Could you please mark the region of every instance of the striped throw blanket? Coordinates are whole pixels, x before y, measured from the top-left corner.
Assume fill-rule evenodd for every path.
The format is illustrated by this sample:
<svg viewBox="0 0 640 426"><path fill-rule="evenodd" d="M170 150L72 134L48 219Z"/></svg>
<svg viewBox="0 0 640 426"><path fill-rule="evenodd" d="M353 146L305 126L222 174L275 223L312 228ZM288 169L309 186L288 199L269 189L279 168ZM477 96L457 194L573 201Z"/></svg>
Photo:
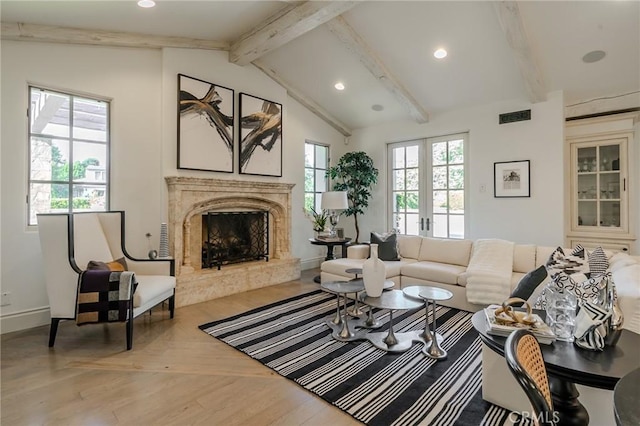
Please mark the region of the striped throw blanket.
<svg viewBox="0 0 640 426"><path fill-rule="evenodd" d="M133 308L133 294L137 284L134 273L129 271L119 272L100 270L86 270L79 276L76 321L77 325L93 323L126 321L129 316L129 310Z"/></svg>

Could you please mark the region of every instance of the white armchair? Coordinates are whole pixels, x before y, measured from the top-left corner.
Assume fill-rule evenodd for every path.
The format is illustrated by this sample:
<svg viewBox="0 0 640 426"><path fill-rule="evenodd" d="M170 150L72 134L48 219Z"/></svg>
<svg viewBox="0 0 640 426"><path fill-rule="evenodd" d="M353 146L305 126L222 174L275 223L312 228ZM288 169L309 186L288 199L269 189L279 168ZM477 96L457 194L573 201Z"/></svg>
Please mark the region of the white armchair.
<svg viewBox="0 0 640 426"><path fill-rule="evenodd" d="M171 319L174 315L176 278L173 259L135 259L128 254L125 248L125 217L123 211L51 214L38 214L38 224L40 241L44 262L45 278L50 307L51 321L49 348L54 346L59 320L76 318L77 297L79 277L90 261L108 262L125 257L129 272L133 271L138 284L133 296L133 309L130 310L127 322L127 350L132 348L133 319L160 303L168 300Z"/></svg>

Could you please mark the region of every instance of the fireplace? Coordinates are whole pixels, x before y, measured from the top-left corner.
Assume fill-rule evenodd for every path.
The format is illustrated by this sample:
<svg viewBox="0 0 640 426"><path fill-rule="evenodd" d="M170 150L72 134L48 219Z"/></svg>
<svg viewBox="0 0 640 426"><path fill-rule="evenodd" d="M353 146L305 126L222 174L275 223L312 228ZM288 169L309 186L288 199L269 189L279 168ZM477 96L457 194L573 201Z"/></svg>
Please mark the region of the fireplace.
<svg viewBox="0 0 640 426"><path fill-rule="evenodd" d="M165 177L168 188L168 221L170 254L175 260L177 285L176 290L176 306L183 306L258 288L286 282L300 278L300 260L291 255L291 192L294 185L280 182L248 181L186 177ZM266 231L265 258L247 259L241 263L231 262L224 263L220 269L203 267L203 243L206 239L206 221L202 219L210 213L229 213L234 212L262 212L268 225Z"/></svg>
<svg viewBox="0 0 640 426"><path fill-rule="evenodd" d="M268 236L268 212L264 211L256 212L210 212L202 216L203 223L202 252L202 268L209 268L215 267L219 270L224 265L263 259L268 260L268 249L269 245Z"/></svg>

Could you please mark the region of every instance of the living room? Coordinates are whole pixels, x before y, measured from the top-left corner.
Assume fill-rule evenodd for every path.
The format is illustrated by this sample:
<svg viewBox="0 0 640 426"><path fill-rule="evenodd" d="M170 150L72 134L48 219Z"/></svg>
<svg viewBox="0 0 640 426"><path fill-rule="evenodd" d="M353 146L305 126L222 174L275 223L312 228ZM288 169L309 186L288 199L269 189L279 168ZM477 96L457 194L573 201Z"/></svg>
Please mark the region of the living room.
<svg viewBox="0 0 640 426"><path fill-rule="evenodd" d="M534 102L524 93L517 98L465 105L431 114L428 123L419 123L406 117L389 122L353 128L350 136L346 136L292 96L291 92L254 65L240 66L229 62L228 51L172 47L155 49L89 45L43 41L9 40L2 38L2 245L0 269L3 293L10 293L10 304L3 306L0 318L3 333L40 327L50 322L37 227L28 225L25 199L28 189L29 152L25 112L28 108L27 85L107 98L111 101L110 152L110 210L126 210L128 250L137 257L147 257L149 242L145 235L150 232L152 246L158 247L160 223L169 222L169 196L166 178L175 176L294 184L291 195L291 253L300 259L300 269L305 272L318 267L324 258L326 249L308 244L314 230L303 212L305 140L329 145L332 163L348 152L365 150L381 173L365 215L361 217L361 240L367 240L368 232L388 230L387 198L387 144L465 132L469 134L466 169L469 188L467 195L466 239L500 238L516 242L552 246L562 245L566 239L565 136L565 119L568 105L576 102L562 90L549 91L544 101ZM282 177L269 177L240 174L236 168L233 173L185 170L177 167L177 113L178 73L200 79L281 104L283 113ZM494 162L529 159L531 167L530 196L521 198L494 198ZM618 99L595 101L599 108L627 109L640 107L637 83L633 94L618 89L606 94ZM640 149L636 148L629 160L629 188L640 187ZM501 113L531 109L531 120L500 125L497 118ZM640 197L636 196L629 219L631 226L640 230ZM352 218L343 218L339 221L347 236L354 236ZM148 324L149 342L162 325L161 321ZM187 340L193 343L201 333L195 325ZM636 239L630 252L637 255L640 251L640 245ZM238 368L258 368L242 363ZM629 67L638 70L638 63L629 63ZM204 310L223 309L219 304ZM205 315L193 314L199 320ZM636 146L639 132L636 125Z"/></svg>

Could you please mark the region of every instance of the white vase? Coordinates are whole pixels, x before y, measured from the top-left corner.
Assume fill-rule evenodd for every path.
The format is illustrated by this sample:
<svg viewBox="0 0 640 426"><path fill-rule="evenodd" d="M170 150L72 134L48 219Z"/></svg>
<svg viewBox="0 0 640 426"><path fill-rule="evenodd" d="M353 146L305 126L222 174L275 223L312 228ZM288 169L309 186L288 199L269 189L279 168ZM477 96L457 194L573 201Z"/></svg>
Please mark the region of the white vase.
<svg viewBox="0 0 640 426"><path fill-rule="evenodd" d="M363 281L367 295L371 297L379 297L382 293L386 276L386 269L383 261L378 258L378 244L370 244L370 256L363 264Z"/></svg>

